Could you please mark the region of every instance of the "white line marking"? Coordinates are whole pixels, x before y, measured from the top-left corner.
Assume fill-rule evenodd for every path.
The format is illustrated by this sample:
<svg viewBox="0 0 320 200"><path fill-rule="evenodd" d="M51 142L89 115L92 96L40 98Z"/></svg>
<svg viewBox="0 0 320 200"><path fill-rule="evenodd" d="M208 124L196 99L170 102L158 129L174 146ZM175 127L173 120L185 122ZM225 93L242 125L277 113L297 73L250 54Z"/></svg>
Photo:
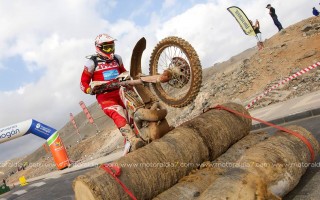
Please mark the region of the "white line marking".
<svg viewBox="0 0 320 200"><path fill-rule="evenodd" d="M51 179L56 179L61 177L61 175L59 174L57 175L53 175L49 177L45 178L44 179L44 180Z"/></svg>
<svg viewBox="0 0 320 200"><path fill-rule="evenodd" d="M43 182L39 182L37 183L35 183L28 186L30 187L39 187L47 183Z"/></svg>
<svg viewBox="0 0 320 200"><path fill-rule="evenodd" d="M21 190L17 191L11 194L13 194L20 195L26 193L28 191L24 190Z"/></svg>

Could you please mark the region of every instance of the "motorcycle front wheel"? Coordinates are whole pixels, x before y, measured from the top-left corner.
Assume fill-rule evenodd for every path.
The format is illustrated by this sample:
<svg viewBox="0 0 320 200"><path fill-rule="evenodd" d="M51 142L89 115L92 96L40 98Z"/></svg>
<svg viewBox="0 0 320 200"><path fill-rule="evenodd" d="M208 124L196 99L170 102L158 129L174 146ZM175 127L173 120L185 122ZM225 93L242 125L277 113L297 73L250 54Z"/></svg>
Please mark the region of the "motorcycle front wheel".
<svg viewBox="0 0 320 200"><path fill-rule="evenodd" d="M172 107L180 108L185 106L191 103L196 97L199 93L202 81L202 70L200 61L197 53L190 43L183 39L178 37L171 36L163 39L154 48L150 58L149 69L150 75L162 74L164 70L168 70L171 72L172 76L171 80L165 83L153 83L152 86L154 91L159 98L166 104Z"/></svg>

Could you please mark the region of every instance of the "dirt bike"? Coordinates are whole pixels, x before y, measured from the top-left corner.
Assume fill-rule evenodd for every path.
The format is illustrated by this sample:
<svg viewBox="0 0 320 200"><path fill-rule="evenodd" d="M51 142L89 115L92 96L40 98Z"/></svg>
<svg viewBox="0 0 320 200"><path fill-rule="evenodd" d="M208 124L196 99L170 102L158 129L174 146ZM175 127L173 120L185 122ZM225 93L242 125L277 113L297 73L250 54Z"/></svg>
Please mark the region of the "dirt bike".
<svg viewBox="0 0 320 200"><path fill-rule="evenodd" d="M173 129L166 120L167 110L161 101L171 107L180 108L188 105L195 99L199 92L202 81L202 71L199 58L193 47L186 41L178 37L167 37L159 42L154 48L150 58L149 69L149 75L143 75L141 68L141 60L142 54L146 47L146 42L145 38L141 38L134 47L131 58L130 75L128 71L117 76L118 81L107 85L106 82L92 82L91 85L95 94L107 92L115 89L120 88L120 96L125 106L127 116L127 120L137 136L141 138L145 143L149 143L154 140L160 138L168 132ZM125 144L125 152L130 148L130 143Z"/></svg>

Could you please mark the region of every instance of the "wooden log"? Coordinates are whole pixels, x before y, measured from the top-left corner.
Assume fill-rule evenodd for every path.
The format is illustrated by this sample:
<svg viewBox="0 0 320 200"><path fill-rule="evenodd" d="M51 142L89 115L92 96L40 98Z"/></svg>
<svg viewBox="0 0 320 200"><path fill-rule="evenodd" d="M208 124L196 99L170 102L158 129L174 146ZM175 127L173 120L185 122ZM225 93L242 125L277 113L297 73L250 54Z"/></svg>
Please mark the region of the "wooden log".
<svg viewBox="0 0 320 200"><path fill-rule="evenodd" d="M171 131L159 140L156 140L142 148L127 155L110 164L120 166L122 171L120 176L118 177L125 186L134 194L137 199L151 199L172 186L180 179L188 174L206 160L213 160L222 154L232 145L249 133L251 126L251 120L237 116L227 111L213 109L185 123ZM100 168L96 168L76 178L73 183L73 187L76 199L110 199L114 200L121 199L131 199L128 195L117 181L110 175ZM243 106L233 103L224 104L224 106L245 114L250 115Z"/></svg>
<svg viewBox="0 0 320 200"><path fill-rule="evenodd" d="M241 157L246 150L250 148L254 145L262 141L266 140L269 136L269 134L265 132L260 132L256 133L252 133L246 136L236 143L230 147L227 151L212 162L208 162L202 163L199 170L192 171L189 175L184 177L176 184L172 187L158 195L152 200L165 200L169 199L184 200L194 200L198 198L207 188L211 183L219 177L223 175L227 170L233 167L235 162Z"/></svg>
<svg viewBox="0 0 320 200"><path fill-rule="evenodd" d="M214 200L231 199L249 200L258 199L281 199L297 185L301 177L305 172L311 160L311 155L309 150L304 142L291 134L279 130L275 135L247 150L238 162L238 166L225 173L225 176L217 178L204 192L199 198L201 200L216 199ZM316 156L319 152L319 144L312 134L302 127L293 125L286 127L304 136L310 142Z"/></svg>

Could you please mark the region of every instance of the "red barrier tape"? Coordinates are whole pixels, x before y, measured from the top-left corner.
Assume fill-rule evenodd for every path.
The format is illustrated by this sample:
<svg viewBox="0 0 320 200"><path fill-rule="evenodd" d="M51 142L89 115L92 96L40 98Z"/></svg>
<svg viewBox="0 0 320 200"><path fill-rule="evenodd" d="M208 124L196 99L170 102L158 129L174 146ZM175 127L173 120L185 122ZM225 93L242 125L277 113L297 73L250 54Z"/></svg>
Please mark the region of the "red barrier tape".
<svg viewBox="0 0 320 200"><path fill-rule="evenodd" d="M317 62L312 65L305 68L299 71L285 79L280 81L279 82L268 89L251 101L246 107L246 109L250 109L257 101L261 99L266 95L273 90L277 88L281 85L284 84L289 81L297 77L302 75L315 68L320 66L320 62Z"/></svg>
<svg viewBox="0 0 320 200"><path fill-rule="evenodd" d="M228 108L220 105L217 105L217 106L210 108L207 110L205 112L211 109L222 109L240 116L260 122L269 126L288 133L298 138L306 145L309 150L311 159L311 161L312 163L315 159L315 154L312 145L309 140L302 135L289 129L273 124L269 122L264 121L244 114Z"/></svg>
<svg viewBox="0 0 320 200"><path fill-rule="evenodd" d="M101 168L111 175L122 187L127 194L132 198L130 199L137 200L135 196L133 194L125 185L118 177L119 175L120 177L121 172L121 168L117 166L111 166L108 164L103 164L99 167Z"/></svg>

